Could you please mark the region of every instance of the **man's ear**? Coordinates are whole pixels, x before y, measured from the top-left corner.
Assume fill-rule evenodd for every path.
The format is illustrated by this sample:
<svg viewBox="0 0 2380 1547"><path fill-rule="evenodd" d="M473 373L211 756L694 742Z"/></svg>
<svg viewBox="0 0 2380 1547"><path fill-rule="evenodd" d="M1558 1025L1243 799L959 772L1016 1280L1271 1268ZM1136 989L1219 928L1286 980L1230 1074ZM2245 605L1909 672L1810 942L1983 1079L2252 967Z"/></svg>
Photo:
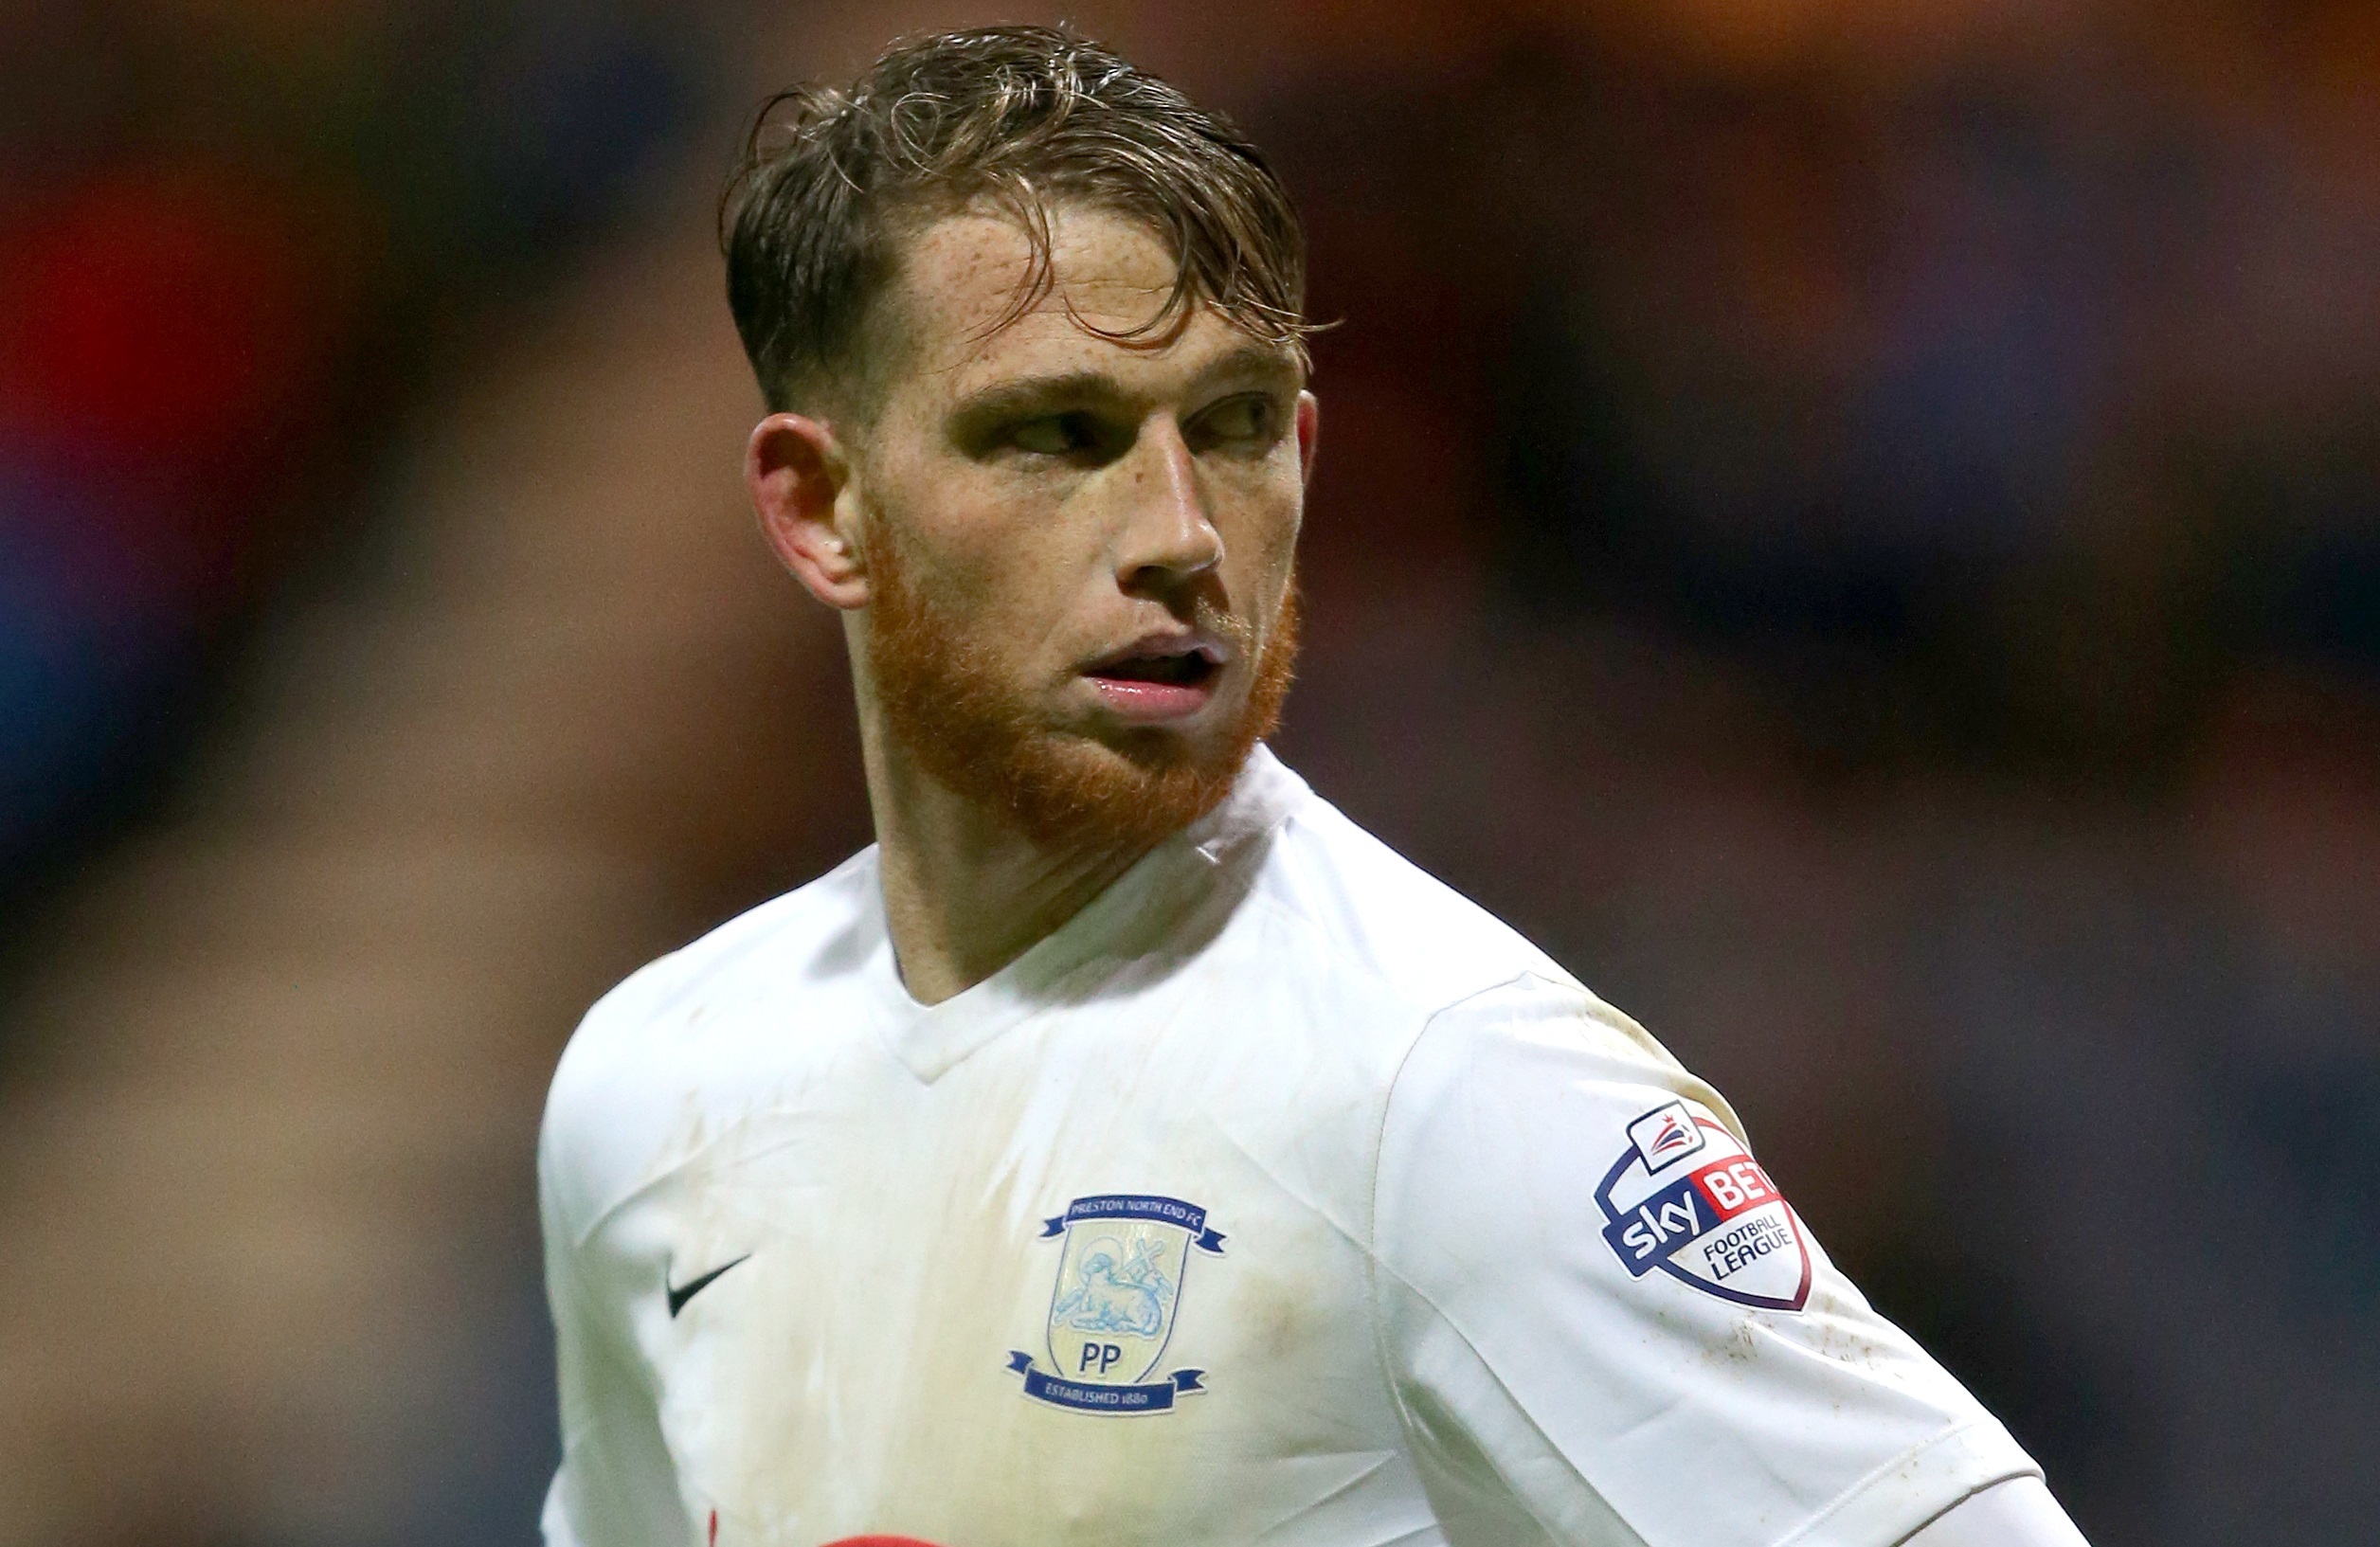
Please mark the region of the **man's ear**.
<svg viewBox="0 0 2380 1547"><path fill-rule="evenodd" d="M1303 479L1309 485L1314 471L1319 441L1319 403L1311 390L1301 390L1297 400L1295 413L1295 424Z"/></svg>
<svg viewBox="0 0 2380 1547"><path fill-rule="evenodd" d="M764 534L780 560L815 598L840 611L864 607L868 599L865 567L854 531L848 531L840 497L851 477L850 460L828 424L795 413L777 413L761 420L748 441L745 465L746 481Z"/></svg>

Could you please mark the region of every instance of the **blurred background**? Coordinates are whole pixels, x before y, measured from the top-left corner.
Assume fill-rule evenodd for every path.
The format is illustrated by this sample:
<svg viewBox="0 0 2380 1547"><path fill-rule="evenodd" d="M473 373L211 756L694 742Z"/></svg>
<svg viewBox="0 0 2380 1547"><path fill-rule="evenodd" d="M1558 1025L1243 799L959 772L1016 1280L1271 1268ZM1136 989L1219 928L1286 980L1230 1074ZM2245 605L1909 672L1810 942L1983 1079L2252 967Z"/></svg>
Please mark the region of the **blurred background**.
<svg viewBox="0 0 2380 1547"><path fill-rule="evenodd" d="M1325 441L1306 545L1310 648L1280 745L1325 796L1533 936L1734 1096L1768 1162L1839 1260L2009 1420L2098 1546L2371 1539L2380 1483L2380 7L2313 0L1794 0L1360 6L1080 4L1072 17L1241 119L1274 154L1311 225ZM580 1009L633 965L838 860L868 836L838 639L753 538L736 467L757 405L728 320L710 218L745 113L775 84L850 73L898 31L1039 14L941 4L635 0L14 0L0 7L0 1542L201 1547L527 1541L556 1448L531 1174L543 1085Z"/></svg>

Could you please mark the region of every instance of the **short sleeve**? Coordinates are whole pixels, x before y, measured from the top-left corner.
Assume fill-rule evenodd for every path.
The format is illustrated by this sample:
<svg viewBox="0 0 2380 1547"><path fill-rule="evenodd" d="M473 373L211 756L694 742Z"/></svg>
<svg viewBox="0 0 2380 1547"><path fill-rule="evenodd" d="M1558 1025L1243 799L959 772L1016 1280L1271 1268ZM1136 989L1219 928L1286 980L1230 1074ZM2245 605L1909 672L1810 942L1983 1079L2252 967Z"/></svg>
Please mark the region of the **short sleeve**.
<svg viewBox="0 0 2380 1547"><path fill-rule="evenodd" d="M660 1428L655 1393L618 1316L594 1290L580 1260L582 1228L567 1200L582 1193L571 1160L573 1124L560 1085L549 1109L539 1154L539 1186L548 1294L555 1330L562 1459L545 1502L541 1524L547 1547L691 1547L693 1536L677 1485L676 1467Z"/></svg>
<svg viewBox="0 0 2380 1547"><path fill-rule="evenodd" d="M1633 1023L1574 985L1527 977L1439 1013L1421 1034L1397 1080L1383 1127L1375 1201L1376 1322L1415 1455L1453 1547L1550 1542L1614 1547L1890 1547L1970 1493L2038 1468L1991 1415L1905 1335L1875 1312L1830 1263L1750 1150L1731 1111Z"/></svg>

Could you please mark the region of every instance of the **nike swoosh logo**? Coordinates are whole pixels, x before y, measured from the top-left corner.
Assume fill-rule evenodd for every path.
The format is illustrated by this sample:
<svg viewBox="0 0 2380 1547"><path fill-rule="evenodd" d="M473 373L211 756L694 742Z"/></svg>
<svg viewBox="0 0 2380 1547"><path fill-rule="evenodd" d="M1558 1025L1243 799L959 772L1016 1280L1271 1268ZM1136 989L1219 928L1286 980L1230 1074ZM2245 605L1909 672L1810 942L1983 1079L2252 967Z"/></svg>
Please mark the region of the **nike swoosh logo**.
<svg viewBox="0 0 2380 1547"><path fill-rule="evenodd" d="M680 1286L669 1286L665 1276L664 1284L670 1318L676 1319L689 1301L721 1276L748 1258L750 1254L747 1253L701 1275Z"/></svg>

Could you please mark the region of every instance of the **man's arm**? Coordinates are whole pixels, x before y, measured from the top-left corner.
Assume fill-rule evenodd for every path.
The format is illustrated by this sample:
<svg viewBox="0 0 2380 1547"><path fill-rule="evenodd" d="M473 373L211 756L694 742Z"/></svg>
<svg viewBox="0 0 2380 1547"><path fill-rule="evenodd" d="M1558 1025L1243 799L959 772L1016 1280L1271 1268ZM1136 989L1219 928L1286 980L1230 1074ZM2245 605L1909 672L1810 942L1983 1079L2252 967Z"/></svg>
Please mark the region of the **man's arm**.
<svg viewBox="0 0 2380 1547"><path fill-rule="evenodd" d="M1902 1547L2089 1547L2084 1538L2039 1478L2020 1478L1998 1484L1966 1499L1909 1538Z"/></svg>
<svg viewBox="0 0 2380 1547"><path fill-rule="evenodd" d="M568 1282L552 1293L556 1316L563 1457L548 1494L541 1522L547 1547L692 1547L694 1534L678 1491L675 1466L663 1436L652 1393L592 1325Z"/></svg>
<svg viewBox="0 0 2380 1547"><path fill-rule="evenodd" d="M679 1493L676 1467L660 1427L655 1394L628 1336L582 1264L579 1230L563 1198L576 1191L561 1182L575 1139L567 1100L559 1097L549 1108L537 1160L548 1296L554 1324L562 1458L546 1501L541 1522L547 1547L692 1547L694 1532Z"/></svg>
<svg viewBox="0 0 2380 1547"><path fill-rule="evenodd" d="M1993 1547L2007 1484L2039 1471L1998 1422L1836 1271L1746 1146L1723 1103L1627 1019L1572 985L1527 977L1438 1013L1417 1041L1393 1090L1382 1135L1374 1223L1377 1324L1416 1465L1452 1543L1626 1541L1645 1547L1749 1547L1789 1538L1846 1547L1903 1547L1932 1521L1976 1522ZM2072 1547L2071 1538L2017 1536L2005 1547Z"/></svg>

